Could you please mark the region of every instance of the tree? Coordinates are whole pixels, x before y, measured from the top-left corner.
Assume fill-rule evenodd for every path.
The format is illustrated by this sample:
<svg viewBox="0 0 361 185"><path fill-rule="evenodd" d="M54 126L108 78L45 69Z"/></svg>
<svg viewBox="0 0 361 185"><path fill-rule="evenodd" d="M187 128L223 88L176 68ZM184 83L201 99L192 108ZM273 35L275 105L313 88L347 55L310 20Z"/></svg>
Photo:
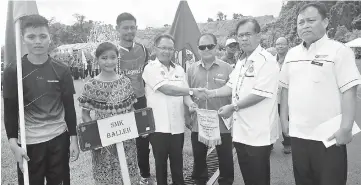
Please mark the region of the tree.
<svg viewBox="0 0 361 185"><path fill-rule="evenodd" d="M343 26L338 26L336 31L335 34L334 39L344 43L346 42L346 36L345 38L346 34L350 31L345 27L347 26L341 25Z"/></svg>
<svg viewBox="0 0 361 185"><path fill-rule="evenodd" d="M165 28L169 27L169 24L165 24L164 27L167 27Z"/></svg>
<svg viewBox="0 0 361 185"><path fill-rule="evenodd" d="M227 20L227 15L224 15L224 20Z"/></svg>
<svg viewBox="0 0 361 185"><path fill-rule="evenodd" d="M215 21L211 18L209 18L208 17L207 22L213 22Z"/></svg>
<svg viewBox="0 0 361 185"><path fill-rule="evenodd" d="M239 19L244 16L241 14L233 13L233 19L236 20L234 19Z"/></svg>
<svg viewBox="0 0 361 185"><path fill-rule="evenodd" d="M219 11L217 14L217 20L220 21L224 20L224 13L223 13Z"/></svg>

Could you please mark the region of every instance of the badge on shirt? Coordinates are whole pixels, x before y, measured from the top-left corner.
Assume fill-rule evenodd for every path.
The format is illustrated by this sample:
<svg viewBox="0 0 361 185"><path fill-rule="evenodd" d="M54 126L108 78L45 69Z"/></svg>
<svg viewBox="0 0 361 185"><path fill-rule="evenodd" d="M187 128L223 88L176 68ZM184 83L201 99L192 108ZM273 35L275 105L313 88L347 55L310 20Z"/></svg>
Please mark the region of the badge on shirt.
<svg viewBox="0 0 361 185"><path fill-rule="evenodd" d="M245 76L248 77L254 77L254 66L252 65L250 66L249 67L245 73Z"/></svg>
<svg viewBox="0 0 361 185"><path fill-rule="evenodd" d="M316 55L315 58L324 58L328 56L329 55Z"/></svg>
<svg viewBox="0 0 361 185"><path fill-rule="evenodd" d="M161 71L161 75L164 76L165 74L165 72L163 71Z"/></svg>

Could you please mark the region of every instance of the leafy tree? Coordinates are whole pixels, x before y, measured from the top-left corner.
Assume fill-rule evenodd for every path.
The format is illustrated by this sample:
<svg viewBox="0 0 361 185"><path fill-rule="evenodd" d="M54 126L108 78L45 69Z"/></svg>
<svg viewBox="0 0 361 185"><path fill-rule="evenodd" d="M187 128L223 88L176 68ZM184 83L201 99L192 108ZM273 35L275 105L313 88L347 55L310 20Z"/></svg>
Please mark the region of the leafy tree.
<svg viewBox="0 0 361 185"><path fill-rule="evenodd" d="M223 13L219 11L217 14L217 20L220 21L224 20L224 13Z"/></svg>
<svg viewBox="0 0 361 185"><path fill-rule="evenodd" d="M233 19L236 20L234 19L239 19L243 17L243 15L241 14L233 13Z"/></svg>
<svg viewBox="0 0 361 185"><path fill-rule="evenodd" d="M208 17L207 22L213 22L215 21L211 18L209 18Z"/></svg>

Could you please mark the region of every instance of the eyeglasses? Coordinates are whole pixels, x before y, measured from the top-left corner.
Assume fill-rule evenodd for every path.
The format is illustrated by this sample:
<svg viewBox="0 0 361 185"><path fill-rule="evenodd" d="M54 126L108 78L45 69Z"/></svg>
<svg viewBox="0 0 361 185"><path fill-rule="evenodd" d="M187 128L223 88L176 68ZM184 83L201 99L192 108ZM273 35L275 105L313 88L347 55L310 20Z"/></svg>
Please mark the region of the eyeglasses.
<svg viewBox="0 0 361 185"><path fill-rule="evenodd" d="M163 51L167 51L172 52L176 50L173 48L159 47L155 47Z"/></svg>
<svg viewBox="0 0 361 185"><path fill-rule="evenodd" d="M208 45L202 45L198 46L198 49L202 51L206 49L207 47L209 51L210 50L214 49L216 45L214 44L210 44Z"/></svg>
<svg viewBox="0 0 361 185"><path fill-rule="evenodd" d="M244 37L249 38L255 34L253 33L251 33L247 32L249 33L239 34L236 36L239 38L243 38Z"/></svg>

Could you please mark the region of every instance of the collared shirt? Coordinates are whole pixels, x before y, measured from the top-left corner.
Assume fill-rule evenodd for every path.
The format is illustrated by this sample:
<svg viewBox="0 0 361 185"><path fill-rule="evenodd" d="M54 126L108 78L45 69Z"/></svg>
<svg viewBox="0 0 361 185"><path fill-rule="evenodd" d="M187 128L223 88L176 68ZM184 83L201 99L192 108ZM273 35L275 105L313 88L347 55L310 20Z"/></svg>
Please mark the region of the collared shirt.
<svg viewBox="0 0 361 185"><path fill-rule="evenodd" d="M234 121L233 128L233 141L253 146L265 146L274 143L278 138L278 122L277 118L278 114L277 105L277 94L279 75L279 67L274 57L260 46L258 46L248 58L238 61L234 70L230 75L230 79L227 85L232 88L232 102L234 103L252 94L264 97L266 98L258 103L250 107L234 112L233 117ZM247 63L245 62L252 63L247 67L243 65Z"/></svg>
<svg viewBox="0 0 361 185"><path fill-rule="evenodd" d="M288 89L289 121L290 136L304 139L317 140L321 140L318 136L312 133L315 128L322 123L340 114L341 115L342 93L354 86L361 84L361 77L355 63L355 56L352 50L341 43L330 39L325 34L321 39L310 45L309 49L305 48L303 43L289 50L285 59L285 63L282 68L280 81L280 85Z"/></svg>
<svg viewBox="0 0 361 185"><path fill-rule="evenodd" d="M216 58L209 69L205 69L203 61L199 61L190 66L190 67L187 71L187 77L188 83L191 88L197 88L204 87L208 89L217 89L222 87L226 84L229 79L229 76L233 69L229 64L223 61ZM192 97L193 101L197 104L199 108L211 110L218 110L223 106L231 103L231 97L212 98L205 100L196 99ZM198 132L197 119L191 120L189 118L188 110L185 115L187 116L186 121L193 121L193 125L192 132ZM223 120L219 117L220 123L220 133L230 133L230 129L229 131L224 124Z"/></svg>
<svg viewBox="0 0 361 185"><path fill-rule="evenodd" d="M181 87L188 87L186 79L186 75L183 68L178 65L172 64L169 70L157 59L150 62L145 68L142 76L145 82L145 93L147 101L147 105L153 109L153 113L155 122L155 132L169 133L174 134L184 133L184 109L183 96L169 96L164 94L157 89L166 84Z"/></svg>

